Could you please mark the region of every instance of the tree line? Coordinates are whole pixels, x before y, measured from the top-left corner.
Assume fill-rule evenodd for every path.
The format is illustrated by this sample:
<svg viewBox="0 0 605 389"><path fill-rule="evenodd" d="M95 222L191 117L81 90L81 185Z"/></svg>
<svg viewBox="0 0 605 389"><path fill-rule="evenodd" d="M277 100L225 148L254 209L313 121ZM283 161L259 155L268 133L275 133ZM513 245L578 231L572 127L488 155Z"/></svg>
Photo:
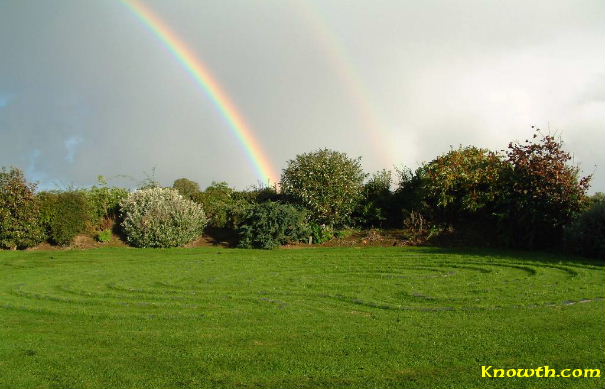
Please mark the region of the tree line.
<svg viewBox="0 0 605 389"><path fill-rule="evenodd" d="M394 171L384 170L368 175L363 170L360 159L335 150L323 149L301 154L286 163L279 187L260 187L238 191L223 182L213 183L202 191L197 183L186 178L176 179L171 188L161 188L151 180L134 192L104 184L78 190L37 192L35 184L28 183L18 168L3 169L0 173L0 248L27 248L46 240L59 245L68 245L77 234L87 232L96 235L99 240L111 239L110 229L122 234L127 242L136 247L167 247L183 245L208 230L230 231L237 237L239 247L271 248L287 243L299 241L319 243L337 236L343 228L404 228L412 242L454 232L475 233L479 240L498 246L528 248L566 248L577 253L601 258L605 256L605 208L603 195L587 196L591 176L582 177L577 166L571 164L572 156L564 150L562 141L537 129L532 137L522 142L511 142L506 150L496 151L470 146L453 148L414 170L401 168Z"/></svg>

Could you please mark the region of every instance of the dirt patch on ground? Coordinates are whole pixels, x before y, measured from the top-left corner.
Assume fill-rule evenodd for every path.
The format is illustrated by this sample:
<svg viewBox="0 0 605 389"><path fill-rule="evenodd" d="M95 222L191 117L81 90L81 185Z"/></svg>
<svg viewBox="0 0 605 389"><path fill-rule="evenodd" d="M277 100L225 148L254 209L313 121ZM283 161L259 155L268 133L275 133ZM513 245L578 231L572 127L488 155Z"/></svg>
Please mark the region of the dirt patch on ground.
<svg viewBox="0 0 605 389"><path fill-rule="evenodd" d="M391 247L414 246L426 244L445 247L470 245L475 246L482 246L477 244L478 238L474 236L468 236L459 232L443 232L435 237L427 240L415 238L409 231L402 229L371 229L345 232L344 237L337 237L321 244L295 243L281 246L286 249L295 248L328 247ZM100 242L89 235L78 235L70 246L56 246L46 242L27 250L57 250L80 249L89 249L107 247L130 247L119 234L113 234L111 241L106 243ZM207 247L219 247L230 248L237 247L237 236L229 230L217 229L209 229L200 237L185 246L186 248ZM484 238L483 246L487 245Z"/></svg>
<svg viewBox="0 0 605 389"><path fill-rule="evenodd" d="M408 235L405 230L399 229L382 230L378 229L371 229L352 232L343 237L337 237L321 244L294 243L282 247L287 248L324 247L381 247L404 246L414 245L409 239Z"/></svg>
<svg viewBox="0 0 605 389"><path fill-rule="evenodd" d="M232 248L237 246L237 236L234 232L227 229L208 228L204 231L204 235L200 237L194 241L185 246L189 248L196 247L221 247Z"/></svg>
<svg viewBox="0 0 605 389"><path fill-rule="evenodd" d="M129 247L127 243L123 241L119 235L115 234L112 235L112 239L108 242L100 242L91 236L82 234L75 237L73 242L68 246L61 246L53 245L47 242L42 243L34 247L27 249L32 251L41 250L58 250L81 249L87 249L107 247Z"/></svg>

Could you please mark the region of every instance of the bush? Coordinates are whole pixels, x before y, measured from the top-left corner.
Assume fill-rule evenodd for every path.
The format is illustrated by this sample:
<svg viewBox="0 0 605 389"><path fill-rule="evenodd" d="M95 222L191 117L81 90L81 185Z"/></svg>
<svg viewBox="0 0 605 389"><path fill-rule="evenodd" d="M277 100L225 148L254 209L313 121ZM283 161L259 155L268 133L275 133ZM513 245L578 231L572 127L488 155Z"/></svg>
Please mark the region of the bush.
<svg viewBox="0 0 605 389"><path fill-rule="evenodd" d="M498 211L498 202L506 192L506 186L505 181L510 169L508 165L501 156L489 150L469 146L454 150L442 155L420 168L417 173L420 177L424 199L428 206L433 209L435 219L454 225L462 219L485 220L495 220L495 216Z"/></svg>
<svg viewBox="0 0 605 389"><path fill-rule="evenodd" d="M46 231L48 239L54 244L63 245L69 245L78 234L85 232L91 220L91 209L85 192L79 191L71 191L58 193L48 192L40 193L38 197L40 202L41 210L41 215L40 219Z"/></svg>
<svg viewBox="0 0 605 389"><path fill-rule="evenodd" d="M111 241L112 239L112 234L111 230L103 230L105 231L100 231L97 235L97 241L101 242L102 243L107 243Z"/></svg>
<svg viewBox="0 0 605 389"><path fill-rule="evenodd" d="M333 228L329 226L317 224L318 223L311 223L310 228L311 243L316 244L320 244L329 241L335 237L335 233Z"/></svg>
<svg viewBox="0 0 605 389"><path fill-rule="evenodd" d="M190 199L195 195L200 192L200 188L198 183L193 181L186 178L180 178L175 180L173 184L173 189L175 189L184 197Z"/></svg>
<svg viewBox="0 0 605 389"><path fill-rule="evenodd" d="M39 207L35 195L35 185L26 182L25 178L21 170L14 168L8 169L3 168L0 171L0 248L7 248L14 249L31 247L41 242L44 238L43 230L40 225L39 221L40 215Z"/></svg>
<svg viewBox="0 0 605 389"><path fill-rule="evenodd" d="M271 201L276 201L281 197L277 193L274 188L262 187L258 188L254 187L251 189L243 191L236 191L228 186L226 182L217 183L213 182L205 191L196 193L192 198L195 202L202 205L208 219L210 227L222 229L227 229L235 231L239 228L245 215L254 204Z"/></svg>
<svg viewBox="0 0 605 389"><path fill-rule="evenodd" d="M254 248L271 249L283 244L297 241L304 240L309 236L309 228L307 222L307 212L299 209L291 205L272 202L265 202L267 203L256 204L249 209L244 218L241 226L239 230L239 247L246 248Z"/></svg>
<svg viewBox="0 0 605 389"><path fill-rule="evenodd" d="M386 225L391 225L396 223L393 217L394 209L393 194L390 189L392 181L392 176L391 171L385 169L374 174L363 187L362 198L353 216L357 224L367 227L382 227Z"/></svg>
<svg viewBox="0 0 605 389"><path fill-rule="evenodd" d="M199 204L203 207L205 213L208 220L208 226L216 228L224 228L228 226L229 222L229 211L234 202L232 195L234 191L226 182L217 183L213 182L204 192L198 192L192 196L192 200Z"/></svg>
<svg viewBox="0 0 605 389"><path fill-rule="evenodd" d="M362 194L363 183L365 176L361 167L360 158L354 159L349 158L346 154L327 149L323 149L315 152L297 155L295 159L288 162L288 166L283 171L281 179L282 191L288 198L310 210L312 218L316 223L337 226L349 223L351 214L357 206Z"/></svg>
<svg viewBox="0 0 605 389"><path fill-rule="evenodd" d="M184 245L201 235L207 222L203 209L200 205L182 197L176 190L164 188L150 188L131 193L121 203L122 228L128 242L137 247L175 247Z"/></svg>
<svg viewBox="0 0 605 389"><path fill-rule="evenodd" d="M564 231L564 245L567 250L580 255L601 259L605 259L605 197L602 193L594 196L590 202L590 204L573 223L566 227Z"/></svg>
<svg viewBox="0 0 605 389"><path fill-rule="evenodd" d="M283 196L277 192L274 187L264 186L253 186L245 190L233 192L233 198L237 200L244 200L250 203L261 203L270 201L275 202L279 202L283 200Z"/></svg>
<svg viewBox="0 0 605 389"><path fill-rule="evenodd" d="M537 130L531 141L527 140L523 143L510 143L507 154L512 171L508 183L509 193L502 197L502 208L506 210L505 218L508 227L506 234L510 243L515 246L530 248L558 245L561 240L563 227L574 219L582 209L591 176L579 178L579 168L568 164L572 157L569 153L564 151L562 142L549 135L544 136Z"/></svg>
<svg viewBox="0 0 605 389"><path fill-rule="evenodd" d="M122 200L128 196L128 190L123 188L102 186L93 186L92 188L82 190L87 199L90 213L90 221L93 227L99 229L105 229L111 227L119 215L120 203Z"/></svg>

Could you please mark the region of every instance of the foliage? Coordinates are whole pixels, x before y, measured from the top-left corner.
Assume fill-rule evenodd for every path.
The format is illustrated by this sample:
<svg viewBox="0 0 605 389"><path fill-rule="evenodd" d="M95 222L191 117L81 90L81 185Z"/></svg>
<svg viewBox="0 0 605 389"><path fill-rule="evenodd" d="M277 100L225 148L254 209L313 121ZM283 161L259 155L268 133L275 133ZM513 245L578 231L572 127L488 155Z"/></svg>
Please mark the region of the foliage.
<svg viewBox="0 0 605 389"><path fill-rule="evenodd" d="M222 228L227 227L229 222L229 211L234 202L232 195L234 191L226 182L213 183L203 192L198 192L192 195L192 200L201 205L206 215L209 227Z"/></svg>
<svg viewBox="0 0 605 389"><path fill-rule="evenodd" d="M186 178L180 178L175 180L172 187L178 191L183 197L191 199L194 195L200 192L200 188L198 183L194 181L190 180Z"/></svg>
<svg viewBox="0 0 605 389"><path fill-rule="evenodd" d="M153 167L151 173L144 172L144 173L146 177L139 184L138 189L140 190L156 188L161 188L161 185L156 176L156 167Z"/></svg>
<svg viewBox="0 0 605 389"><path fill-rule="evenodd" d="M415 245L427 243L430 239L440 235L443 231L443 227L433 223L425 217L420 212L411 210L404 219L403 224L408 236L408 243Z"/></svg>
<svg viewBox="0 0 605 389"><path fill-rule="evenodd" d="M327 149L323 149L314 152L297 155L295 159L288 161L288 165L283 171L281 179L282 192L293 201L309 209L313 220L318 223L337 226L345 224L350 220L350 216L361 198L365 175L361 167L360 158L354 159L349 158L346 154Z"/></svg>
<svg viewBox="0 0 605 389"><path fill-rule="evenodd" d="M93 214L85 191L68 191L66 192L46 192L40 193L38 197L41 205L41 220L46 230L48 238L52 243L60 245L69 245L78 234L85 232Z"/></svg>
<svg viewBox="0 0 605 389"><path fill-rule="evenodd" d="M97 240L102 243L107 243L111 241L112 239L112 234L111 230L103 230L105 231L100 231L97 235Z"/></svg>
<svg viewBox="0 0 605 389"><path fill-rule="evenodd" d="M94 227L102 229L105 228L109 228L117 218L119 214L119 205L122 200L128 196L128 190L124 188L103 186L94 186L91 188L82 190L87 199L90 213L90 220Z"/></svg>
<svg viewBox="0 0 605 389"><path fill-rule="evenodd" d="M353 216L357 223L366 227L381 227L386 224L390 224L394 210L393 193L391 192L392 174L389 170L384 169L374 174L363 187L361 200L358 204Z"/></svg>
<svg viewBox="0 0 605 389"><path fill-rule="evenodd" d="M391 225L399 227L404 225L405 220L411 212L418 212L422 214L424 218L433 219L433 209L429 206L425 200L424 185L424 181L422 175L422 166L414 171L406 167L396 168L398 179L398 184L397 188L393 194L393 206L390 217L391 219Z"/></svg>
<svg viewBox="0 0 605 389"><path fill-rule="evenodd" d="M238 229L244 216L254 204L270 201L276 201L281 198L274 188L266 187L253 187L250 189L242 191L237 191L228 186L227 182L213 182L205 191L196 193L192 198L197 203L202 205L208 218L210 227L233 230L234 231Z"/></svg>
<svg viewBox="0 0 605 389"><path fill-rule="evenodd" d="M503 194L506 186L504 181L508 173L508 166L501 156L489 150L468 146L454 150L442 155L420 168L418 173L422 182L422 193L424 200L436 213L437 218L450 224L454 224L463 218L489 218L494 216L497 211L497 205Z"/></svg>
<svg viewBox="0 0 605 389"><path fill-rule="evenodd" d="M310 223L310 233L311 239L313 244L320 244L328 241L334 238L335 234L334 229L330 226L321 224L314 223Z"/></svg>
<svg viewBox="0 0 605 389"><path fill-rule="evenodd" d="M191 200L183 198L176 190L165 188L151 188L130 193L121 203L122 228L129 243L137 247L172 247L181 246L191 241L202 234L207 221L202 207Z"/></svg>
<svg viewBox="0 0 605 389"><path fill-rule="evenodd" d="M271 201L274 202L278 202L283 200L283 196L279 193L277 191L275 187L263 186L252 186L246 190L240 191L233 191L232 197L236 200L240 200L245 201L249 203L259 203Z"/></svg>
<svg viewBox="0 0 605 389"><path fill-rule="evenodd" d="M509 184L510 193L503 197L503 208L507 210L506 217L508 225L507 236L511 243L516 246L528 247L547 246L559 242L564 224L568 224L582 209L591 177L579 177L579 168L568 164L572 157L569 153L563 150L563 143L550 135L542 135L538 129L531 140L527 140L523 143L511 142L508 147L507 160L512 169Z"/></svg>
<svg viewBox="0 0 605 389"><path fill-rule="evenodd" d="M605 259L605 197L602 193L598 193L591 198L588 206L579 216L575 221L565 228L564 233L564 244L566 249L570 251L587 257L591 257L601 259Z"/></svg>
<svg viewBox="0 0 605 389"><path fill-rule="evenodd" d="M254 248L271 249L283 244L303 240L309 236L309 229L307 221L307 212L291 205L274 202L266 202L253 205L246 214L239 230L239 247L246 248Z"/></svg>
<svg viewBox="0 0 605 389"><path fill-rule="evenodd" d="M3 167L0 171L0 248L20 249L34 246L43 240L43 231L39 222L40 213L38 204L35 197L35 185L27 182L22 171L15 168L7 169Z"/></svg>

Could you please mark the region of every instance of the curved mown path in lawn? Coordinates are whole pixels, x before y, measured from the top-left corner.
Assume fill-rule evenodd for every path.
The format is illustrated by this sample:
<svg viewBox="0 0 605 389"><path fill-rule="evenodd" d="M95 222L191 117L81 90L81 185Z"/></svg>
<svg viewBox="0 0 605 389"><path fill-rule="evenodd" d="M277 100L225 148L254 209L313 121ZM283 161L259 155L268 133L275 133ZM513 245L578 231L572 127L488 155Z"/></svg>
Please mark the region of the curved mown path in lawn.
<svg viewBox="0 0 605 389"><path fill-rule="evenodd" d="M455 382L477 387L599 387L604 381L592 379L543 382L519 378L497 382L480 379L481 364L518 368L540 365L587 368L604 367L604 266L550 255L492 251L452 251L416 248L320 249L261 251L206 248L163 250L110 249L104 250L0 253L0 315L5 319L0 334L5 341L0 347L0 386L47 386L92 387L114 386L209 387L257 386L308 387L350 386L405 387L446 387Z"/></svg>

